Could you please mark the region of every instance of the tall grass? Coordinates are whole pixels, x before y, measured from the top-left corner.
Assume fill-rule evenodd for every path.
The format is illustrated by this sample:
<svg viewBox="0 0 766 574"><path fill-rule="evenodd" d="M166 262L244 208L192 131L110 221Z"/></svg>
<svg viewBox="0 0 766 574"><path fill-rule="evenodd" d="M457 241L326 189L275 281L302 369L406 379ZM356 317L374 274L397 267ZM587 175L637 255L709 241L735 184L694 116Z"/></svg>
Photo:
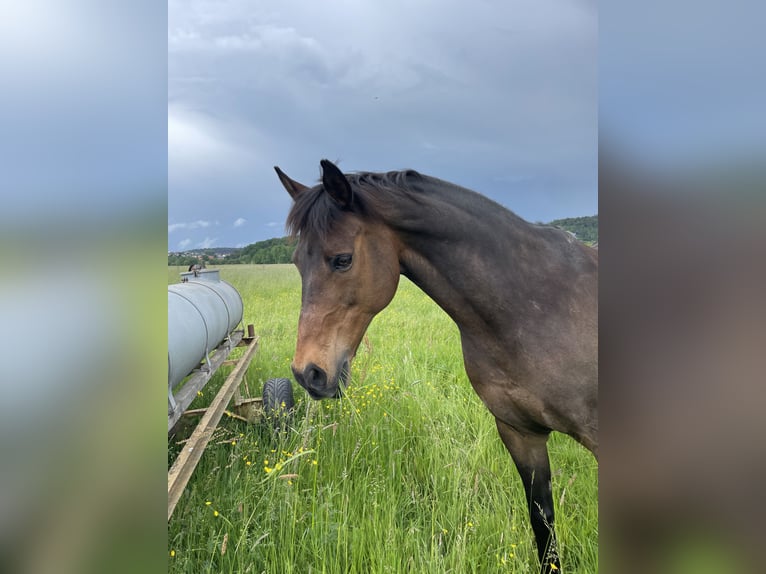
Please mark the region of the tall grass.
<svg viewBox="0 0 766 574"><path fill-rule="evenodd" d="M295 384L296 412L286 433L274 433L268 424L249 425L225 417L169 522L169 572L336 573L436 573L537 572L537 558L522 487L509 456L498 438L493 419L471 388L464 371L457 329L449 317L404 277L394 300L373 322L353 364L351 385L341 400L314 402ZM223 266L221 275L239 290L245 302L245 323L253 323L261 338L260 349L249 370L246 382L251 394L258 395L265 379L289 376L300 303L300 280L294 266ZM550 445L557 527L564 569L569 572L597 573L597 466L591 455L572 440L554 433ZM194 406L208 403L227 373L216 375ZM181 447L169 440L169 463ZM169 268L169 282L177 281L178 268Z"/></svg>

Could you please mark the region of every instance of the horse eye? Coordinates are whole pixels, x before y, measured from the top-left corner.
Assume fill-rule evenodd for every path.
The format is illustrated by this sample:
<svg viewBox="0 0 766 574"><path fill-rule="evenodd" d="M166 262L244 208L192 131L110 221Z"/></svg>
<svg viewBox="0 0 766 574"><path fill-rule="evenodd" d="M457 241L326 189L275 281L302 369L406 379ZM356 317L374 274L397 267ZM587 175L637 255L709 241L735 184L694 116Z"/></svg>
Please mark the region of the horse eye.
<svg viewBox="0 0 766 574"><path fill-rule="evenodd" d="M331 261L331 265L334 271L347 271L351 267L352 263L352 254L341 254L333 257Z"/></svg>

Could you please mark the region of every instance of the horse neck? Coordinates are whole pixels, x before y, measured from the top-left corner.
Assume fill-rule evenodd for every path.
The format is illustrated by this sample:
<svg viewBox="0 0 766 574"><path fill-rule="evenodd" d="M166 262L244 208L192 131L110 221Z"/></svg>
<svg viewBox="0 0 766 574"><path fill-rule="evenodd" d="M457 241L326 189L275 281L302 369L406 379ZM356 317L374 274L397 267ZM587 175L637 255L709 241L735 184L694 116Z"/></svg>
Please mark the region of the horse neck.
<svg viewBox="0 0 766 574"><path fill-rule="evenodd" d="M402 248L400 252L401 272L417 285L451 316L462 330L476 323L477 317L490 324L500 321L499 311L513 308L515 302L529 297L529 274L539 275L540 261L529 261L527 254L540 251L541 237L535 233L533 226L498 205L483 198L479 200L472 196L469 201L470 207L443 200L426 211L422 217L405 216L398 219L398 235Z"/></svg>

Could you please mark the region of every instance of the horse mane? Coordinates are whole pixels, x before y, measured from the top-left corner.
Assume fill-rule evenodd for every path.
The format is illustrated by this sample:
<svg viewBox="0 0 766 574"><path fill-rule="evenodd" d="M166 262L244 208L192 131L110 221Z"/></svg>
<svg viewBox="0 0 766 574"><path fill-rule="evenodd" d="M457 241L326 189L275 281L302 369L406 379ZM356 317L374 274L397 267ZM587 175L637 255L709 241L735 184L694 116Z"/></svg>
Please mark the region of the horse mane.
<svg viewBox="0 0 766 574"><path fill-rule="evenodd" d="M324 241L342 215L351 212L372 220L381 221L404 230L412 220L409 214L429 212L432 221L442 221L451 218L456 211L473 214L488 227L495 229L501 226L507 229L532 229L554 231L553 227L545 225L531 225L507 208L489 198L469 189L407 168L400 171L376 172L357 172L344 174L352 189L351 205L345 208L338 204L325 190L322 183L300 193L293 204L286 221L286 229L292 239L310 234ZM554 230L563 238L567 234L562 230Z"/></svg>
<svg viewBox="0 0 766 574"><path fill-rule="evenodd" d="M371 172L360 172L344 174L352 188L353 196L350 208L343 208L326 193L321 182L317 185L301 193L294 202L287 218L286 227L290 237L295 238L301 234L316 234L321 238L325 238L343 212L351 212L373 218L381 218L390 200L407 196L413 197L424 190L424 184L433 179L410 169L399 171L391 171L383 173Z"/></svg>

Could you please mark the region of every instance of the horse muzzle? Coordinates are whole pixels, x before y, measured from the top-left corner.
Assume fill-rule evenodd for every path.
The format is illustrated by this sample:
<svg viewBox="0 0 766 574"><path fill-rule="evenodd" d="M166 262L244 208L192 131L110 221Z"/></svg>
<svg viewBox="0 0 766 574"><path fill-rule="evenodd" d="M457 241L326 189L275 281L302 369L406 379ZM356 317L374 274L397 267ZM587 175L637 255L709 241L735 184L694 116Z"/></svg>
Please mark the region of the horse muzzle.
<svg viewBox="0 0 766 574"><path fill-rule="evenodd" d="M340 366L336 369L336 375L331 379L329 379L326 371L314 363L310 363L301 371L293 365L291 369L296 380L308 393L311 398L317 400L328 398L340 398L342 394L342 388L346 385L349 369L349 362L345 359Z"/></svg>

